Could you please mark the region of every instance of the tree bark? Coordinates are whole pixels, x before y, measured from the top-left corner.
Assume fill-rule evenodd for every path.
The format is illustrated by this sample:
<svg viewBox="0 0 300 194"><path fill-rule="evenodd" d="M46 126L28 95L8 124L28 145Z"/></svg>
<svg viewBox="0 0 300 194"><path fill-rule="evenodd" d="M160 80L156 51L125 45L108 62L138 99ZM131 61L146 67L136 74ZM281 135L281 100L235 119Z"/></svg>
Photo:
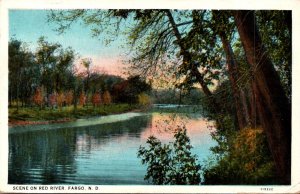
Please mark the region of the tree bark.
<svg viewBox="0 0 300 194"><path fill-rule="evenodd" d="M231 85L235 103L236 113L238 124L239 129L242 129L247 126L246 117L245 113L247 113L243 106L246 105L242 103L242 99L240 95L241 94L237 83L238 77L239 79L238 65L234 57L231 45L227 39L226 34L223 32L219 32L219 35L221 39L224 51L225 51L226 57L227 66L228 66L229 77Z"/></svg>
<svg viewBox="0 0 300 194"><path fill-rule="evenodd" d="M244 113L244 117L246 124L246 126L251 126L251 122L250 118L249 109L250 109L248 104L247 101L247 97L245 93L244 89L240 89L240 95L242 103L243 110L242 110Z"/></svg>
<svg viewBox="0 0 300 194"><path fill-rule="evenodd" d="M253 85L257 90L255 91L256 99L256 105L258 109L258 113L262 126L266 133L270 149L276 165L282 184L290 184L291 174L291 106L287 98L281 85L279 77L271 61L268 56L268 54L264 47L258 32L254 15L254 11L233 11L236 24L246 54L247 60L253 70Z"/></svg>
<svg viewBox="0 0 300 194"><path fill-rule="evenodd" d="M255 84L253 83L252 82L255 82L252 80L251 79L251 89L248 90L250 98L250 119L251 125L249 125L253 128L255 128L261 124L259 120L258 112L256 103L257 101L257 96L258 92Z"/></svg>

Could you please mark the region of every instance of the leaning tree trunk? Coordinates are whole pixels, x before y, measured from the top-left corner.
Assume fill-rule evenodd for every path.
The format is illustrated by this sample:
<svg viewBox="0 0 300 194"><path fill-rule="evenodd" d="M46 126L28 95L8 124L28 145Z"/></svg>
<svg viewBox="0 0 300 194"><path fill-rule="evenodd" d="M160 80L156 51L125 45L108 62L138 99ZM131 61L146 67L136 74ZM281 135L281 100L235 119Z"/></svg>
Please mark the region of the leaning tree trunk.
<svg viewBox="0 0 300 194"><path fill-rule="evenodd" d="M244 112L245 117L244 118L247 126L251 126L252 123L251 122L249 110L250 110L250 103L247 103L247 97L245 93L245 88L241 88L239 92L240 92L240 96L243 109L242 109Z"/></svg>
<svg viewBox="0 0 300 194"><path fill-rule="evenodd" d="M239 128L240 129L242 129L247 126L247 116L248 118L247 111L247 107L245 103L243 103L241 93L238 87L237 79L239 78L238 65L234 57L233 52L230 44L224 32L219 32L219 35L221 39L224 51L225 51L226 57L226 61L228 66L229 78L231 85L232 90L235 103L236 112Z"/></svg>
<svg viewBox="0 0 300 194"><path fill-rule="evenodd" d="M291 106L281 85L279 77L264 47L258 32L255 20L254 11L233 11L236 24L246 55L248 63L250 64L253 71L253 84L257 89L256 93L257 99L256 103L261 124L266 133L269 145L282 184L290 184L291 176Z"/></svg>
<svg viewBox="0 0 300 194"><path fill-rule="evenodd" d="M213 112L216 113L219 111L220 111L220 106L214 99L212 95L212 93L209 89L207 85L204 81L204 79L202 75L199 71L195 64L193 63L192 59L192 55L187 49L183 43L183 40L177 26L173 17L170 11L171 10L165 10L165 12L168 18L171 25L172 29L174 33L181 51L180 53L183 57L183 64L188 64L190 69L198 82L201 86L204 93L208 98L210 104L213 109Z"/></svg>

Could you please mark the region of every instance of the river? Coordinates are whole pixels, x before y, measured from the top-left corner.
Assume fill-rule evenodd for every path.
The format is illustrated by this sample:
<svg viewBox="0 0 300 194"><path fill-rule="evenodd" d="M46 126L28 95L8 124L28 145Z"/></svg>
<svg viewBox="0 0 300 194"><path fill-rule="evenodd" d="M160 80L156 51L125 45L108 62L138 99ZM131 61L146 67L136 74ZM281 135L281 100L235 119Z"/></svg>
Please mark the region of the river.
<svg viewBox="0 0 300 194"><path fill-rule="evenodd" d="M209 148L216 144L212 139L210 135L213 123L206 120L199 112L186 113L169 113L172 112L185 112L179 110L187 107L171 106L164 106L160 105L154 110L145 113L133 112L107 116L84 119L80 119L74 122L55 124L14 127L9 129L9 171L8 184L78 184L101 185L141 185L150 184L143 179L146 172L146 166L141 165L141 161L137 156L137 152L140 145L144 146L147 139L150 135L154 135L165 143L173 141L173 131L176 127L185 125L193 147L192 152L197 155L200 162L207 158L210 154Z"/></svg>

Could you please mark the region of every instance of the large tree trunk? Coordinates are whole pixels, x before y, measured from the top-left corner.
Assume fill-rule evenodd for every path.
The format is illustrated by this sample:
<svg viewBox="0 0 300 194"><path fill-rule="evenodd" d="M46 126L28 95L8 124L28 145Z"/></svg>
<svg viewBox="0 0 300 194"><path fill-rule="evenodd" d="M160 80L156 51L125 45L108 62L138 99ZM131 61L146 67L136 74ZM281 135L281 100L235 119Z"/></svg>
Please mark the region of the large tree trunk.
<svg viewBox="0 0 300 194"><path fill-rule="evenodd" d="M255 20L254 11L233 11L236 24L246 55L248 62L251 66L254 80L253 83L257 89L256 94L256 103L261 124L267 135L268 143L280 177L283 184L290 184L291 168L291 107L281 85L279 77L275 70L271 61L268 57L268 54L263 46L263 44L259 35Z"/></svg>
<svg viewBox="0 0 300 194"><path fill-rule="evenodd" d="M242 110L244 113L244 117L246 124L246 126L251 126L251 122L249 110L250 110L249 103L247 103L247 97L245 93L244 88L241 88L240 91L240 96L242 104L243 109Z"/></svg>
<svg viewBox="0 0 300 194"><path fill-rule="evenodd" d="M226 61L228 66L229 78L230 81L233 94L235 103L236 113L238 124L239 129L242 129L247 126L247 120L246 122L247 112L247 107L243 107L247 104L243 103L242 99L240 95L241 93L238 87L237 81L239 77L238 66L237 62L234 58L233 52L230 44L224 32L219 32L219 35L221 39L224 51L225 51L226 57Z"/></svg>
<svg viewBox="0 0 300 194"><path fill-rule="evenodd" d="M212 97L212 93L207 86L204 81L204 79L202 75L199 71L195 65L192 65L191 69L192 69L193 74L196 78L196 79L201 86L203 91L206 96L211 98Z"/></svg>
<svg viewBox="0 0 300 194"><path fill-rule="evenodd" d="M255 128L261 124L259 120L258 112L257 107L257 96L258 92L256 88L256 85L253 83L254 81L255 80L251 80L251 87L248 91L248 95L250 96L250 121L251 125L249 125L253 128Z"/></svg>

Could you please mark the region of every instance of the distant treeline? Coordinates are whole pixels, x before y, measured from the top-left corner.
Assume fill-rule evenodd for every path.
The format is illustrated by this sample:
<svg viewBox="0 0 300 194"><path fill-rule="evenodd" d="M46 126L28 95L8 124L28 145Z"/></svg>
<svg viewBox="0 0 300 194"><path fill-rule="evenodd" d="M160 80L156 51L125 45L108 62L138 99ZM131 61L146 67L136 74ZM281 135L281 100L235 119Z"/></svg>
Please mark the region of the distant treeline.
<svg viewBox="0 0 300 194"><path fill-rule="evenodd" d="M152 102L156 104L183 104L194 105L201 104L205 96L203 92L199 88L195 88L188 91L182 91L178 89L168 89L152 90Z"/></svg>
<svg viewBox="0 0 300 194"><path fill-rule="evenodd" d="M118 103L136 103L140 100L145 100L145 92L150 92L151 86L145 80L138 76L132 76L126 79L113 75L108 75L91 69L92 60L88 59L81 59L82 69L76 68L75 63L75 51L70 48L63 48L60 44L47 42L43 36L38 41L38 47L34 53L27 48L25 43L14 39L9 42L9 106L13 106L17 107L22 106L57 107L69 105L83 105L92 104L95 106L102 104L109 104L113 102Z"/></svg>

